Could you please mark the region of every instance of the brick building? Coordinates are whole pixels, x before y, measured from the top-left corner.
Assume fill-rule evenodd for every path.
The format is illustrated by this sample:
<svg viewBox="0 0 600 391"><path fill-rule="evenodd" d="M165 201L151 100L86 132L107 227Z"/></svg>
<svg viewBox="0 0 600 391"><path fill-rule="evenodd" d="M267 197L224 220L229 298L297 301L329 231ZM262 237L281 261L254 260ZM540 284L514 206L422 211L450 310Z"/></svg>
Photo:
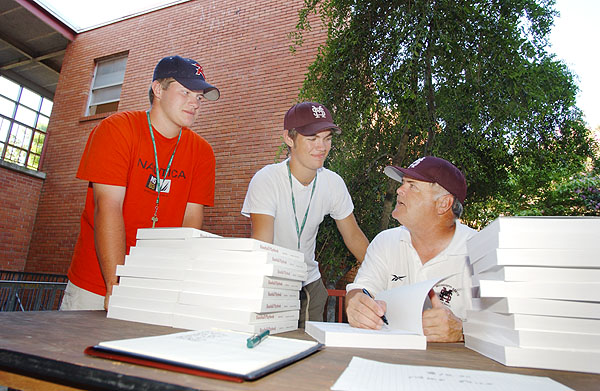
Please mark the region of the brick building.
<svg viewBox="0 0 600 391"><path fill-rule="evenodd" d="M216 155L216 183L215 206L206 210L204 229L225 236L249 236L249 221L240 212L247 186L253 174L264 165L273 162L281 142L280 136L285 112L295 102L309 65L315 57L318 47L326 38L316 17L312 31L306 34L304 44L293 56L288 48L291 42L287 35L294 30L303 0L225 0L219 1L191 0L79 33L67 47L54 100L54 106L48 127L45 149L39 175L0 166L0 181L3 185L0 213L0 269L66 274L79 229L79 219L83 207L87 183L75 178L78 163L90 132L108 113L88 115L90 93L97 62L118 57L127 58L117 110L146 110L149 105L147 94L154 66L164 56L177 54L197 60L203 67L208 81L220 88L221 98L216 102L204 102L201 107L201 116L192 129L209 141Z"/></svg>

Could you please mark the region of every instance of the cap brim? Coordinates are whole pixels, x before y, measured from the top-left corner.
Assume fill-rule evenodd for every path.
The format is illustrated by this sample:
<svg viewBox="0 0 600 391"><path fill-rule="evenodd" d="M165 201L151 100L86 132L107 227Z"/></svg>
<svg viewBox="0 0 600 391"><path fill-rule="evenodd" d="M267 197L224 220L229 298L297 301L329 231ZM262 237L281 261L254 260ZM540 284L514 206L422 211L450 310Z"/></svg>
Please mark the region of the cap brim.
<svg viewBox="0 0 600 391"><path fill-rule="evenodd" d="M397 181L402 182L404 176L417 180L431 183L432 181L431 179L418 174L414 170L393 166L388 166L384 168L384 173L389 177Z"/></svg>
<svg viewBox="0 0 600 391"><path fill-rule="evenodd" d="M220 92L217 88L210 84L198 78L191 79L179 78L175 78L175 80L188 89L192 91L203 91L205 100L214 101L218 100L220 96Z"/></svg>
<svg viewBox="0 0 600 391"><path fill-rule="evenodd" d="M399 182L403 182L403 173L396 167L392 166L388 166L384 168L384 173L390 178Z"/></svg>
<svg viewBox="0 0 600 391"><path fill-rule="evenodd" d="M300 128L296 128L296 131L304 136L311 136L323 131L330 129L332 133L339 134L341 133L341 129L336 125L331 122L322 121L318 121L307 125Z"/></svg>

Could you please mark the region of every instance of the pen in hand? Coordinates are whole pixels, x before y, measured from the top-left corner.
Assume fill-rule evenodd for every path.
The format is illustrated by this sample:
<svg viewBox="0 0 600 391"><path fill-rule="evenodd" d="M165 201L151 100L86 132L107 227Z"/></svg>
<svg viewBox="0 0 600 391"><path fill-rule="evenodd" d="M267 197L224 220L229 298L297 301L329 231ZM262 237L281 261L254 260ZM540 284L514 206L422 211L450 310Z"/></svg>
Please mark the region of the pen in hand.
<svg viewBox="0 0 600 391"><path fill-rule="evenodd" d="M381 316L382 321L387 325L389 325L388 321L384 313L384 315ZM368 291L364 288L362 290L364 294L365 294L370 297L370 298L374 300L374 299Z"/></svg>
<svg viewBox="0 0 600 391"><path fill-rule="evenodd" d="M250 336L247 340L247 348L253 348L259 344L270 334L270 330L266 330L260 334L256 334L251 337Z"/></svg>

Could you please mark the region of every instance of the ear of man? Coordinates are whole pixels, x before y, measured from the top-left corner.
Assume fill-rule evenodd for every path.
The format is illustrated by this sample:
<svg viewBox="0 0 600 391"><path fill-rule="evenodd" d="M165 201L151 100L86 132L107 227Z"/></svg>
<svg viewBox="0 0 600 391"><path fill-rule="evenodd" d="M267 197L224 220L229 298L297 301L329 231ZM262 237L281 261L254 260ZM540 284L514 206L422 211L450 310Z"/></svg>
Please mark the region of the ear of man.
<svg viewBox="0 0 600 391"><path fill-rule="evenodd" d="M285 143L291 148L293 148L294 144L294 140L289 136L289 132L287 129L283 131L283 138Z"/></svg>
<svg viewBox="0 0 600 391"><path fill-rule="evenodd" d="M442 215L448 212L452 213L452 206L454 201L454 197L453 195L448 193L439 197L436 201L436 205L438 212L438 214Z"/></svg>

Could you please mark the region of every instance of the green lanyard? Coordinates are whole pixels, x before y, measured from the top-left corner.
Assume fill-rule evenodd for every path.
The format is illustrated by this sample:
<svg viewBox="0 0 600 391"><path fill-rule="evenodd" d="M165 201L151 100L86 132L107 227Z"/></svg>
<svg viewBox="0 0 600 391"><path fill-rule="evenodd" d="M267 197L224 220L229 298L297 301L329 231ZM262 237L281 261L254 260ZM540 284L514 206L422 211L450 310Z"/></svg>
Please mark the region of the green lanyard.
<svg viewBox="0 0 600 391"><path fill-rule="evenodd" d="M295 221L295 225L296 229L298 242L297 243L298 249L300 249L300 241L301 235L304 229L307 218L309 212L310 204L314 194L316 186L318 171L315 175L311 193L309 201L302 223L301 227L299 227L297 217L295 204L295 200L293 190L292 179L291 172L289 164L289 159L287 162L287 168L291 191L291 198Z"/></svg>
<svg viewBox="0 0 600 391"><path fill-rule="evenodd" d="M150 111L146 111L147 117L148 125L152 141L154 152L156 172L156 184L157 196L155 209L153 217L151 218L152 222L152 228L154 228L155 224L158 220L157 214L158 214L160 191L161 193L161 181L159 173L159 166L157 154L157 150L150 119L149 112ZM180 130L176 144L166 170L164 180L168 177L168 174L178 145L182 134L181 128Z"/></svg>

